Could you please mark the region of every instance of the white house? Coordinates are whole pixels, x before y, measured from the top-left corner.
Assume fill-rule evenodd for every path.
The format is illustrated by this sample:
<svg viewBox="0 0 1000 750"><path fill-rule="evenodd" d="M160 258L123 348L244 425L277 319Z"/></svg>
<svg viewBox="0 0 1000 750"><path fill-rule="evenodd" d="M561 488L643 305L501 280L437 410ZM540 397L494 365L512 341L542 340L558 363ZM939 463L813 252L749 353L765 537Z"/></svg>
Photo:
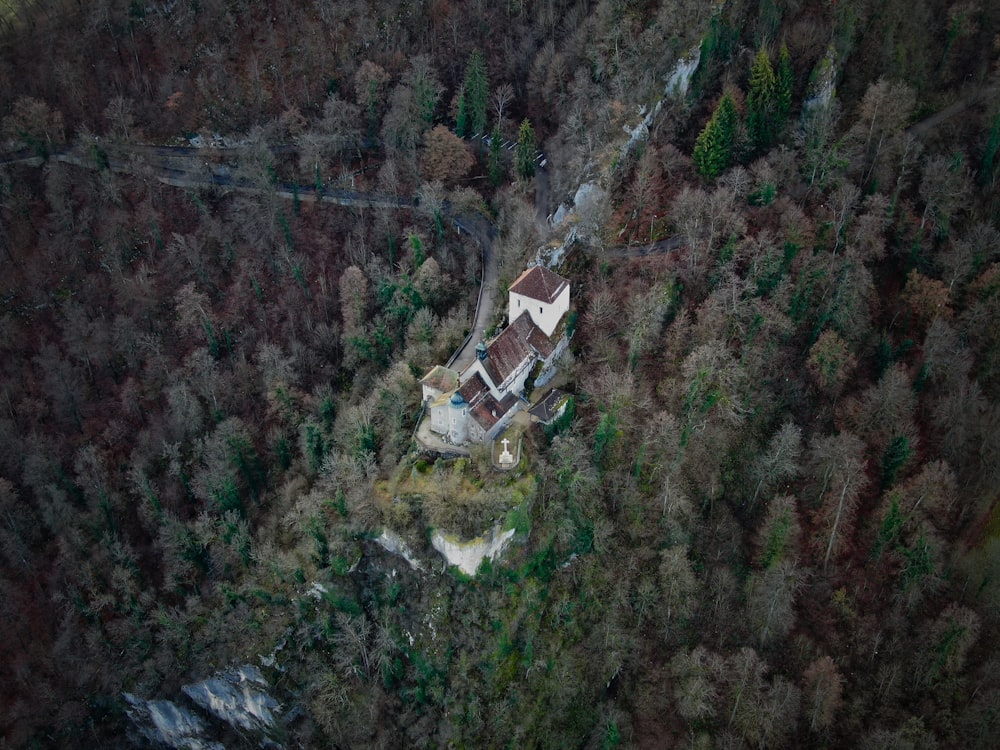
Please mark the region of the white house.
<svg viewBox="0 0 1000 750"><path fill-rule="evenodd" d="M570 282L541 265L526 271L511 285L508 304L509 325L488 343L480 342L476 349L476 358L460 373L437 365L421 381L424 401L430 413L430 429L454 443L484 442L498 435L518 410L527 403L523 394L526 381L534 371L536 385L542 385L554 372L554 364L568 344L564 329L570 301Z"/></svg>
<svg viewBox="0 0 1000 750"><path fill-rule="evenodd" d="M547 336L551 336L562 318L569 309L570 282L543 266L535 266L523 272L511 285L509 291L508 321L516 321L523 311L529 312L535 325Z"/></svg>

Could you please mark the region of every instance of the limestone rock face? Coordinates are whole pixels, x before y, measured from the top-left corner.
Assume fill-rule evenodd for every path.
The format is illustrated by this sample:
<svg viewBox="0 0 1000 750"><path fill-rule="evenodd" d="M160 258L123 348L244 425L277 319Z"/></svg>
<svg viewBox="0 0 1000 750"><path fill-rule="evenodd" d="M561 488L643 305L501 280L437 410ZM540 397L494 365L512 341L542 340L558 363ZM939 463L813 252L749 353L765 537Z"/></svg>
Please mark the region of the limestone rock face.
<svg viewBox="0 0 1000 750"><path fill-rule="evenodd" d="M423 565L413 552L407 543L396 533L385 528L375 542L388 552L403 557L413 570L423 571Z"/></svg>
<svg viewBox="0 0 1000 750"><path fill-rule="evenodd" d="M164 746L181 750L224 750L224 745L205 739L206 724L198 715L168 700L146 700L126 692L124 696L130 707L127 712L142 738L155 746Z"/></svg>
<svg viewBox="0 0 1000 750"><path fill-rule="evenodd" d="M198 683L186 685L182 688L185 694L201 707L236 728L248 731L265 732L275 726L275 714L281 710L278 702L267 693L267 683L257 667L250 665L227 669L213 677Z"/></svg>
<svg viewBox="0 0 1000 750"><path fill-rule="evenodd" d="M491 531L484 535L469 541L464 541L455 536L435 530L432 537L432 546L445 557L449 564L457 566L463 573L474 576L484 558L496 559L503 551L515 533L514 528L502 532L499 523Z"/></svg>
<svg viewBox="0 0 1000 750"><path fill-rule="evenodd" d="M686 57L681 58L668 76L665 91L666 95L678 100L683 99L687 94L690 82L699 64L701 48L700 44L692 48Z"/></svg>
<svg viewBox="0 0 1000 750"><path fill-rule="evenodd" d="M243 735L256 739L261 747L281 747L267 736L275 726L281 706L268 692L268 685L259 669L251 664L227 669L206 680L183 686L182 691L198 708L187 707L169 700L147 700L125 692L124 697L129 706L127 712L141 738L153 746L163 746L180 750L224 750L225 744L212 739L212 735L218 736L219 728L200 709L229 725Z"/></svg>

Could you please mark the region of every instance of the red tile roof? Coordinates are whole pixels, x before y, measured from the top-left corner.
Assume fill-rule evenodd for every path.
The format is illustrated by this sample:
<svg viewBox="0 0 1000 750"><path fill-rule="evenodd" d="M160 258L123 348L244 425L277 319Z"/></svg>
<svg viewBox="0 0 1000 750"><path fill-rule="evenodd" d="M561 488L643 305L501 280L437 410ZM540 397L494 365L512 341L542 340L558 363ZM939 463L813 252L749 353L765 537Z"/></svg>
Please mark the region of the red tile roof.
<svg viewBox="0 0 1000 750"><path fill-rule="evenodd" d="M549 357L555 349L555 344L550 337L545 334L541 329L533 326L527 337L528 344L537 351L539 355L545 358ZM523 313L521 317L526 317Z"/></svg>
<svg viewBox="0 0 1000 750"><path fill-rule="evenodd" d="M543 266L535 266L522 273L513 283L510 287L510 292L518 294L547 303L552 303L570 282Z"/></svg>

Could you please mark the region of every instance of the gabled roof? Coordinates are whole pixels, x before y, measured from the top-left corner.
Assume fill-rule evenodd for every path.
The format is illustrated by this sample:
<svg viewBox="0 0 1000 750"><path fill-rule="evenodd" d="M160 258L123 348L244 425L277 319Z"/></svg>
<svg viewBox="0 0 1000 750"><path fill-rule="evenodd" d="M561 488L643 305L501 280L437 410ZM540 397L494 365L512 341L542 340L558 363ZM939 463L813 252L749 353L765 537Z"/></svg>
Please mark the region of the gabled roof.
<svg viewBox="0 0 1000 750"><path fill-rule="evenodd" d="M446 367L439 365L435 365L419 382L440 392L452 391L458 383L458 373Z"/></svg>
<svg viewBox="0 0 1000 750"><path fill-rule="evenodd" d="M471 410L471 416L486 432L495 425L503 415L500 404L493 396L488 394L480 403Z"/></svg>
<svg viewBox="0 0 1000 750"><path fill-rule="evenodd" d="M517 404L519 400L514 394L508 394L499 402L491 395L487 395L471 412L472 417L485 431L489 430Z"/></svg>
<svg viewBox="0 0 1000 750"><path fill-rule="evenodd" d="M529 409L529 414L544 424L550 423L558 414L570 396L570 395L558 389L553 389L540 401Z"/></svg>
<svg viewBox="0 0 1000 750"><path fill-rule="evenodd" d="M542 358L548 358L555 349L555 344L550 337L545 334L540 328L534 325L529 332L527 338L528 343ZM521 317L526 317L523 312Z"/></svg>
<svg viewBox="0 0 1000 750"><path fill-rule="evenodd" d="M457 390L469 405L475 405L482 397L484 393L489 393L489 388L478 371L472 376Z"/></svg>
<svg viewBox="0 0 1000 750"><path fill-rule="evenodd" d="M528 314L524 312L487 346L487 358L482 363L496 387L497 387L528 358L536 355L536 349L531 342L532 338L542 343L538 336L548 340L544 333L537 328Z"/></svg>
<svg viewBox="0 0 1000 750"><path fill-rule="evenodd" d="M538 265L525 271L511 284L509 291L520 295L551 304L569 283L569 281L543 266Z"/></svg>

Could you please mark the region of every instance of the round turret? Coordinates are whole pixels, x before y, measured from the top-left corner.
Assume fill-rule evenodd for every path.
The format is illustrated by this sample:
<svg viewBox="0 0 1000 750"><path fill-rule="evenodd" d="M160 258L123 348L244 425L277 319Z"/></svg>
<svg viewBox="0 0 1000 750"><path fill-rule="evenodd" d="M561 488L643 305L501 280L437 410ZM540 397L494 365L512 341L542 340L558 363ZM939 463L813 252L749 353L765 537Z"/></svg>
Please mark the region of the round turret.
<svg viewBox="0 0 1000 750"><path fill-rule="evenodd" d="M460 444L466 442L468 436L467 419L467 415L468 405L461 393L456 391L449 400L449 424L448 437L450 441L456 444Z"/></svg>

